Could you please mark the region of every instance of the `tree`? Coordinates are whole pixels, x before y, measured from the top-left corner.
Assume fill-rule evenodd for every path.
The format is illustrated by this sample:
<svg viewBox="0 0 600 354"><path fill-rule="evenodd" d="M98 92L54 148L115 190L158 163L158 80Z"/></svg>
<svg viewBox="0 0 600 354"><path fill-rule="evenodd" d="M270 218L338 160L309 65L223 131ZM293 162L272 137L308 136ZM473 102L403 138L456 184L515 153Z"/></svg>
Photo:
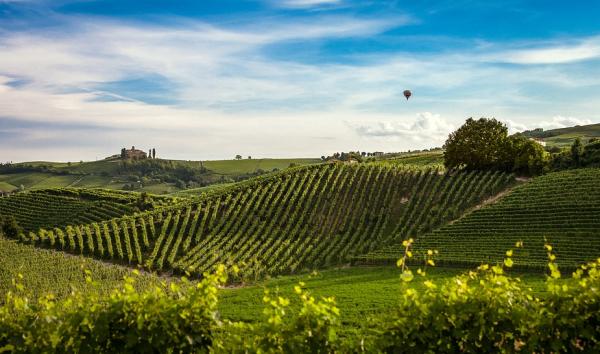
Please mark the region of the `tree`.
<svg viewBox="0 0 600 354"><path fill-rule="evenodd" d="M242 158L242 156L238 154L238 155L235 156L236 161L237 160L241 160Z"/></svg>
<svg viewBox="0 0 600 354"><path fill-rule="evenodd" d="M156 157L156 151L154 147L152 150L152 158L155 159Z"/></svg>
<svg viewBox="0 0 600 354"><path fill-rule="evenodd" d="M545 170L548 161L547 154L543 147L536 142L522 136L511 136L507 139L507 143L511 146L512 151L509 150L513 159L506 161L506 165L510 165L512 163L512 171L516 173L534 175L541 174Z"/></svg>
<svg viewBox="0 0 600 354"><path fill-rule="evenodd" d="M248 158L249 160L253 158L251 156L250 157L249 155Z"/></svg>
<svg viewBox="0 0 600 354"><path fill-rule="evenodd" d="M504 124L495 119L481 118L477 120L470 118L459 129L450 134L444 145L444 163L447 168L458 168L463 167L470 170L483 170L492 168L496 168L501 164L502 159L506 158L502 153L505 147L508 134L508 129Z"/></svg>
<svg viewBox="0 0 600 354"><path fill-rule="evenodd" d="M444 154L445 164L447 168L463 168L471 170L497 170L529 175L541 174L548 166L548 154L541 145L522 134L508 135L508 129L504 124L494 119L483 118L476 120L469 118L464 125L450 135L444 146L445 150Z"/></svg>
<svg viewBox="0 0 600 354"><path fill-rule="evenodd" d="M14 216L0 216L0 234L4 235L11 238L16 238L23 233L23 229L19 226Z"/></svg>
<svg viewBox="0 0 600 354"><path fill-rule="evenodd" d="M571 147L571 155L573 162L574 166L577 167L581 166L581 158L583 154L583 146L580 138L576 138Z"/></svg>
<svg viewBox="0 0 600 354"><path fill-rule="evenodd" d="M583 152L581 160L583 166L587 166L600 167L600 141L594 141L586 145Z"/></svg>
<svg viewBox="0 0 600 354"><path fill-rule="evenodd" d="M127 149L123 148L121 150L121 158L124 159L125 159L127 155L126 150Z"/></svg>

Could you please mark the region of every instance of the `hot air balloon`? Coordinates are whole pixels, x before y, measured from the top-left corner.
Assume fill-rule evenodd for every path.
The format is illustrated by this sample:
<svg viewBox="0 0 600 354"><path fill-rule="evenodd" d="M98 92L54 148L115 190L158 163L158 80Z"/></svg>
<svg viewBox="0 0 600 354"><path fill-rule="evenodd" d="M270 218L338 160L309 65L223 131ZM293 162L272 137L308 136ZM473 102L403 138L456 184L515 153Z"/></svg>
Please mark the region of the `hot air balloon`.
<svg viewBox="0 0 600 354"><path fill-rule="evenodd" d="M412 94L410 90L405 90L403 93L407 100L411 97Z"/></svg>

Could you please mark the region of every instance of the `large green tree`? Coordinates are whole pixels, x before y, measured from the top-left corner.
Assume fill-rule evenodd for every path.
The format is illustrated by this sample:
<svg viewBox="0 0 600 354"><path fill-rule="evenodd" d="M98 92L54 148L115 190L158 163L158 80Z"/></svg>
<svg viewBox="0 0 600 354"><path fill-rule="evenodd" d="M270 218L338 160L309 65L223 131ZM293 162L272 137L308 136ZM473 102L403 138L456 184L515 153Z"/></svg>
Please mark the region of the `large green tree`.
<svg viewBox="0 0 600 354"><path fill-rule="evenodd" d="M509 136L506 125L495 119L481 118L477 120L469 118L464 125L450 135L444 146L444 163L447 168L464 168L470 170L498 170L510 172L515 172L519 174L533 175L542 173L547 167L548 155L540 144L522 135L515 135Z"/></svg>
<svg viewBox="0 0 600 354"><path fill-rule="evenodd" d="M508 134L508 129L504 124L495 119L481 118L477 120L470 118L459 129L450 134L448 139L444 145L444 163L447 168L463 168L471 170L481 170L497 168L502 164L502 160L507 157L504 151Z"/></svg>

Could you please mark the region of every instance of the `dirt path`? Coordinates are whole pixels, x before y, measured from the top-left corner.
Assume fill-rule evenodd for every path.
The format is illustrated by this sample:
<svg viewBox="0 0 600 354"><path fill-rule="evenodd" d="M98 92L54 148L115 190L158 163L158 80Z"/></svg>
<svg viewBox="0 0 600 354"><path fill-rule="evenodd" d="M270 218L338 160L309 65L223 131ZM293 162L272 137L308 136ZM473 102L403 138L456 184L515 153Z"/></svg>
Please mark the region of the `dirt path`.
<svg viewBox="0 0 600 354"><path fill-rule="evenodd" d="M529 177L517 177L516 179L517 183L513 186L509 187L497 194L493 196L488 198L471 208L467 210L458 218L449 222L447 225L450 225L456 222L469 215L473 212L493 203L512 192L515 188L521 185L530 181L532 179Z"/></svg>

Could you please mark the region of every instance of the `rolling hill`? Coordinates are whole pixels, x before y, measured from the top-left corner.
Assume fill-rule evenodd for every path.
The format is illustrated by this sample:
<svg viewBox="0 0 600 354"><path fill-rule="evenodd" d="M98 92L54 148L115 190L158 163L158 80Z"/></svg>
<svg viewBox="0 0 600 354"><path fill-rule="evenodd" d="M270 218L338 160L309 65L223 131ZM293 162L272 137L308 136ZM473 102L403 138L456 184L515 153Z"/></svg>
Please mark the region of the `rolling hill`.
<svg viewBox="0 0 600 354"><path fill-rule="evenodd" d="M21 187L27 190L70 187L79 188L101 188L117 190L129 190L144 191L155 194L173 193L186 189L179 180L196 172L200 185L207 185L237 181L246 179L275 170L282 170L291 166L305 165L319 163L320 159L301 158L293 159L255 159L233 160L193 161L159 159L150 161L161 164L160 168L152 170L146 166L135 168L136 161L129 161L127 166L123 167L123 159L113 159L85 162L50 162L38 161L21 163L0 167L0 191L13 191ZM184 172L174 173L184 169Z"/></svg>
<svg viewBox="0 0 600 354"><path fill-rule="evenodd" d="M211 269L217 263L245 263L246 276L286 273L344 263L352 257L391 243L428 232L459 216L467 209L513 184L514 178L510 175L488 172L441 173L437 170L416 170L382 166L329 164L296 168L207 193L199 199L107 221L71 227L50 229L26 235L36 245L113 260L117 262L142 265L151 270L200 273Z"/></svg>
<svg viewBox="0 0 600 354"><path fill-rule="evenodd" d="M543 140L549 147L553 146L564 147L570 146L576 138L579 138L585 142L592 138L600 138L600 124L593 124L591 125L583 125L572 127L563 128L548 130L533 130L524 132L523 134L529 137L539 138Z"/></svg>
<svg viewBox="0 0 600 354"><path fill-rule="evenodd" d="M523 248L515 251L514 260L516 267L541 269L547 266L547 255L544 246L546 241L552 246L559 265L572 268L582 263L597 259L600 253L600 169L578 169L547 174L533 179L529 182L519 186L496 202L473 212L453 223L416 238L415 249L418 254L422 254L429 249L439 250L438 263L450 265L472 266L484 263L502 262L507 250L513 249L517 241L523 241ZM380 249L362 258L362 261L375 263L396 261L403 252L400 246Z"/></svg>

